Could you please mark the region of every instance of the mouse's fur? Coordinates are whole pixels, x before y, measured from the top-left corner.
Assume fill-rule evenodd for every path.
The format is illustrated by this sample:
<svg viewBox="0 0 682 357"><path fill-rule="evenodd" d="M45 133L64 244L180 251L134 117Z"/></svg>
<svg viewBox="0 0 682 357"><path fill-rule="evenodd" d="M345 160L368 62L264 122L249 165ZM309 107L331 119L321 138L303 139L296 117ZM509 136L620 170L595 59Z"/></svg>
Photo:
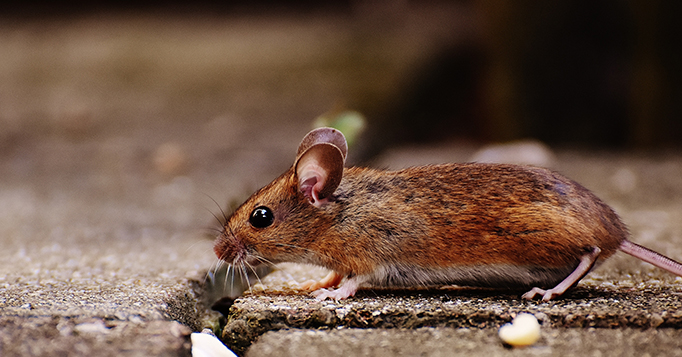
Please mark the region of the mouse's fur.
<svg viewBox="0 0 682 357"><path fill-rule="evenodd" d="M331 269L337 276L335 284L344 276L353 281L347 289L336 295L318 291L321 297L343 298L354 294L358 285L408 286L442 284L477 285L497 287L552 287L577 270L585 271L564 284L562 291L536 289L546 300L558 295L578 281L592 267L615 253L628 236L627 229L613 210L581 185L550 170L535 167L495 164L449 164L414 167L398 171L386 171L357 167L342 169L346 148L338 148L339 138L334 138L336 144L319 149L319 143L306 137L293 167L250 197L229 219L215 246L217 256L231 264L293 262L315 264ZM250 213L258 206L270 207L274 216L273 224L264 228L253 227L249 222ZM338 173L324 176L335 170L326 168L324 162L337 155L332 161ZM329 136L320 140L328 145ZM324 128L326 135L335 134Z"/></svg>

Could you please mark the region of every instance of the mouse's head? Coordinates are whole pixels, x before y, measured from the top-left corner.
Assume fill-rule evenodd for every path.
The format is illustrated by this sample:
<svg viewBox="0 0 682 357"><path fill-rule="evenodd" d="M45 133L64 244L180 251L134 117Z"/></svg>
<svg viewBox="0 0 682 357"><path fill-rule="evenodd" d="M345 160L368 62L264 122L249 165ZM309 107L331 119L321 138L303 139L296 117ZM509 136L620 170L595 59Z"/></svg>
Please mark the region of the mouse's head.
<svg viewBox="0 0 682 357"><path fill-rule="evenodd" d="M341 181L347 150L346 140L340 131L330 128L319 128L308 133L299 146L295 162L291 168L272 182L255 193L230 216L215 242L214 251L220 260L236 265L247 263L252 265L287 261L316 263L320 259L318 247L324 244L320 241L320 236L333 223L324 213L323 206L327 204Z"/></svg>

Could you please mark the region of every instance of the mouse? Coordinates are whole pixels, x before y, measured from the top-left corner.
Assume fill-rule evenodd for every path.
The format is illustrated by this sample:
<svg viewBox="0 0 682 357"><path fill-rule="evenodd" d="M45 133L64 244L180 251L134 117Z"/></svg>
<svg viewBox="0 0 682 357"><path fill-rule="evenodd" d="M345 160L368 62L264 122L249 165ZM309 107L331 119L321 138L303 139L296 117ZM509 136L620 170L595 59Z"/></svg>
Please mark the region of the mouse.
<svg viewBox="0 0 682 357"><path fill-rule="evenodd" d="M547 301L557 298L573 287L594 268L619 250L682 277L682 264L674 260L629 240L629 230L613 209L580 184L552 170L540 167L505 164L475 163L454 163L418 166L397 170L384 170L366 167L345 167L348 148L344 135L336 129L324 127L312 130L301 141L292 167L252 195L228 217L214 244L214 253L222 261L244 271L258 265L291 262L321 266L330 270L329 275L318 281L311 280L301 284L301 288L309 291L319 300L331 299L340 300L354 296L361 286L401 288L453 285L500 288L529 289L521 298Z"/></svg>

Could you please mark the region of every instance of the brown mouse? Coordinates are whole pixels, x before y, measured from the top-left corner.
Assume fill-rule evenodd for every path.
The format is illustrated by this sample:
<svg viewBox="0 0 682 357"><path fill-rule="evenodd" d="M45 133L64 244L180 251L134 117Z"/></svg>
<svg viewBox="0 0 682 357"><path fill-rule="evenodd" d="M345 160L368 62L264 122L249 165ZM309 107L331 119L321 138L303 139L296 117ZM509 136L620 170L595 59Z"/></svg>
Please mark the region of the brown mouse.
<svg viewBox="0 0 682 357"><path fill-rule="evenodd" d="M578 283L592 268L620 250L682 277L682 264L629 241L627 228L613 210L583 186L551 170L536 167L498 164L449 164L414 167L396 171L388 171L356 167L344 168L347 146L343 135L333 128L319 128L308 133L300 144L293 166L271 183L257 191L229 217L214 245L214 250L218 258L238 268L283 262L308 263L328 268L332 272L320 282L311 281L304 284L319 299L343 299L354 295L360 285L395 287L446 285L531 288L523 297L531 300L539 295L545 301L553 299ZM343 284L336 290L326 290L340 284L345 277Z"/></svg>

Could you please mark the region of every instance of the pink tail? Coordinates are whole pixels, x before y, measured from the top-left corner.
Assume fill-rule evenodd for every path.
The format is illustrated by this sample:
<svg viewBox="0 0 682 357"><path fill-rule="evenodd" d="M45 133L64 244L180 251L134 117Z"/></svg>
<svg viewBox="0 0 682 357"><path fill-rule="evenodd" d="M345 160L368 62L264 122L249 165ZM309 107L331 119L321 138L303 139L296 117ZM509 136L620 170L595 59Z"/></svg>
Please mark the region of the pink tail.
<svg viewBox="0 0 682 357"><path fill-rule="evenodd" d="M667 257L647 248L624 239L620 246L620 250L626 253L658 267L678 276L682 276L682 264L674 260Z"/></svg>

